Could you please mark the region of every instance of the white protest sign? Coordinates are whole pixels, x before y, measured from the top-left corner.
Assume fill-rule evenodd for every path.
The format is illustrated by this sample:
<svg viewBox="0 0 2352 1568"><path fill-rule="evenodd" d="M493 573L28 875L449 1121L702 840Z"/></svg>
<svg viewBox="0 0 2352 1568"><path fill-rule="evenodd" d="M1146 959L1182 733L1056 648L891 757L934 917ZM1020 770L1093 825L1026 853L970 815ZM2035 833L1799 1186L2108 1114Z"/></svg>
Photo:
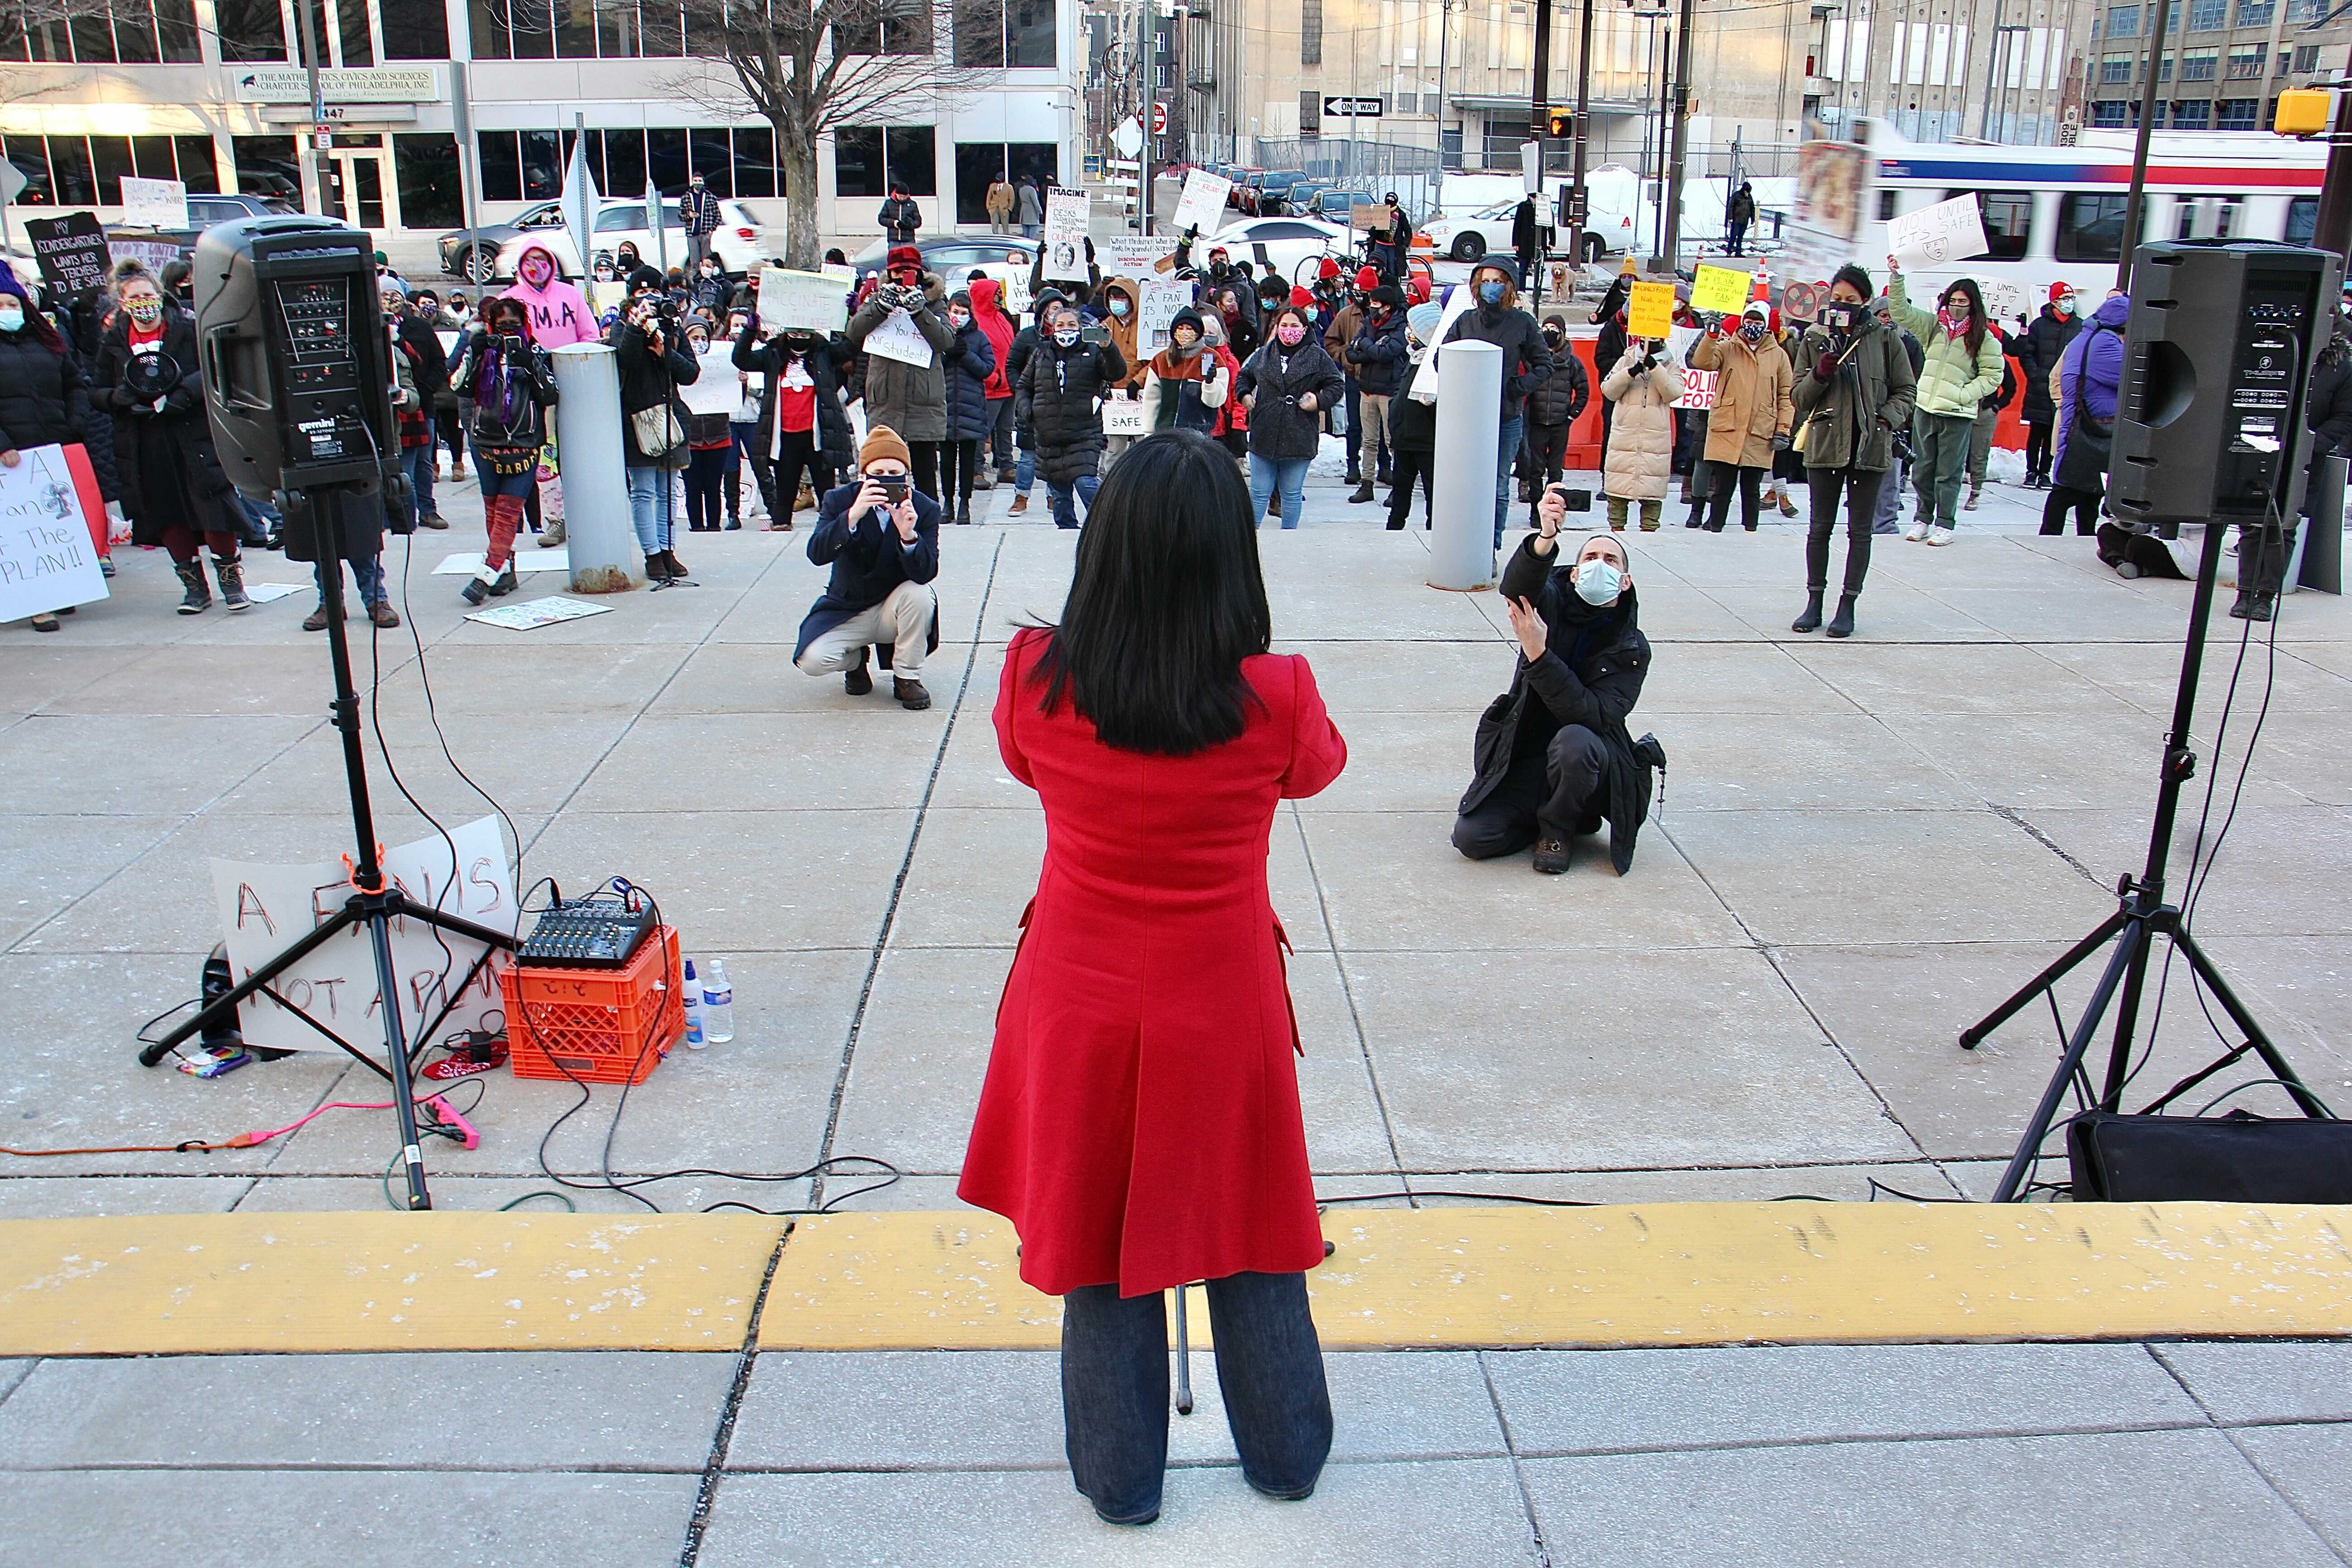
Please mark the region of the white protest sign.
<svg viewBox="0 0 2352 1568"><path fill-rule="evenodd" d="M1106 435L1139 437L1145 435L1144 408L1140 401L1111 396L1101 404L1102 425Z"/></svg>
<svg viewBox="0 0 2352 1568"><path fill-rule="evenodd" d="M1192 229L1207 235L1220 226L1232 184L1231 180L1201 169L1192 169L1186 176L1172 221L1179 235Z"/></svg>
<svg viewBox="0 0 2352 1568"><path fill-rule="evenodd" d="M883 322L873 330L865 340L864 348L868 354L928 369L933 362L934 350L914 323L908 312L902 308L894 308Z"/></svg>
<svg viewBox="0 0 2352 1568"><path fill-rule="evenodd" d="M369 934L358 927L322 943L271 984L278 1000L258 994L240 1007L239 1026L247 1044L274 1049L318 1050L333 1045L294 1014L299 1010L359 1047L382 1047L382 1001ZM231 970L240 982L335 914L352 892L345 868L332 861L287 867L215 860L211 862L216 904L226 935ZM387 878L416 902L509 934L516 929L516 900L497 819L493 816L388 852L382 862ZM496 958L460 992L459 987L482 944L410 919L391 923L396 1001L409 1042L415 1045L450 998L457 1003L432 1038L463 1028L499 1028L502 1022Z"/></svg>
<svg viewBox="0 0 2352 1568"><path fill-rule="evenodd" d="M182 247L173 240L117 236L107 238L107 248L112 263L118 266L126 261L136 261L154 273L182 258Z"/></svg>
<svg viewBox="0 0 2352 1568"><path fill-rule="evenodd" d="M559 595L551 596L467 614L467 619L509 629L525 630L612 612L613 605L592 604Z"/></svg>
<svg viewBox="0 0 2352 1568"><path fill-rule="evenodd" d="M732 363L730 346L713 346L697 353L698 374L695 382L679 385L677 390L690 415L719 415L731 416L741 406L742 395L739 372Z"/></svg>
<svg viewBox="0 0 2352 1568"><path fill-rule="evenodd" d="M1097 259L1106 279L1116 277L1139 279L1154 273L1158 261L1172 255L1175 241L1170 237L1129 236L1102 240L1097 244Z"/></svg>
<svg viewBox="0 0 2352 1568"><path fill-rule="evenodd" d="M142 178L125 175L121 179L124 224L147 226L161 229L184 229L190 226L185 184L181 181Z"/></svg>
<svg viewBox="0 0 2352 1568"><path fill-rule="evenodd" d="M1987 312L1996 324L2012 322L2028 312L2028 295L2022 285L2009 279L1980 279L1979 285Z"/></svg>
<svg viewBox="0 0 2352 1568"><path fill-rule="evenodd" d="M1980 216L1978 196L1971 193L1895 216L1886 224L1890 252L1899 262L1934 266L1983 255L1989 248Z"/></svg>
<svg viewBox="0 0 2352 1568"><path fill-rule="evenodd" d="M1711 410L1715 405L1721 373L1685 369L1682 377L1683 391L1673 405L1685 410L1697 411Z"/></svg>
<svg viewBox="0 0 2352 1568"><path fill-rule="evenodd" d="M1088 277L1085 246L1089 216L1089 199L1085 192L1054 188L1047 195L1043 233L1045 260L1043 275L1047 279L1085 281Z"/></svg>
<svg viewBox="0 0 2352 1568"><path fill-rule="evenodd" d="M1174 316L1191 302L1192 286L1184 282L1161 280L1155 278L1145 280L1141 286L1142 297L1138 309L1139 342L1146 351L1156 353L1170 346L1170 326Z"/></svg>
<svg viewBox="0 0 2352 1568"><path fill-rule="evenodd" d="M458 355L458 343L460 333L453 330L438 330L435 334L446 357L455 361ZM453 363L452 368L453 375L457 367Z"/></svg>
<svg viewBox="0 0 2352 1568"><path fill-rule="evenodd" d="M1006 313L1016 316L1031 310L1033 302L1026 268L1008 267L1003 269L1003 296L1000 306Z"/></svg>
<svg viewBox="0 0 2352 1568"><path fill-rule="evenodd" d="M86 501L96 498L94 477L86 499L62 447L50 445L20 450L18 466L0 468L0 621L12 621L103 599L110 594L99 563Z"/></svg>
<svg viewBox="0 0 2352 1568"><path fill-rule="evenodd" d="M845 330L847 319L845 280L826 273L808 273L771 266L761 269L757 295L760 321L770 332L801 329L829 335Z"/></svg>

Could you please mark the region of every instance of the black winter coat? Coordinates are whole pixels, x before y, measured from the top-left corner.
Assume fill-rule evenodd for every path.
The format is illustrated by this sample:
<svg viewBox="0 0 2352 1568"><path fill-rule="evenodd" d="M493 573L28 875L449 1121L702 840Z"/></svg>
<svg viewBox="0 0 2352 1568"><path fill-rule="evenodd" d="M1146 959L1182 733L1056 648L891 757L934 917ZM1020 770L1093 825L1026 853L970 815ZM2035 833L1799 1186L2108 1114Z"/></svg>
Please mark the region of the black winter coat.
<svg viewBox="0 0 2352 1568"><path fill-rule="evenodd" d="M1530 424L1551 427L1570 425L1584 411L1590 400L1590 379L1571 346L1564 344L1556 357L1554 373L1529 393L1525 416Z"/></svg>
<svg viewBox="0 0 2352 1568"><path fill-rule="evenodd" d="M2012 349L2018 356L2025 380L2022 416L2029 423L2048 424L2054 420L2055 411L2049 386L2050 378L2066 347L2083 329L2082 320L2074 316L2061 317L2046 305L2020 339L2012 341Z"/></svg>
<svg viewBox="0 0 2352 1568"><path fill-rule="evenodd" d="M2313 435L2312 459L2342 452L2352 456L2352 346L2339 334L2323 350L2314 373L2307 395L2306 423Z"/></svg>
<svg viewBox="0 0 2352 1568"><path fill-rule="evenodd" d="M943 352L946 401L946 441L983 439L994 425L993 412L988 405L985 384L996 369L994 349L978 322L969 320Z"/></svg>
<svg viewBox="0 0 2352 1568"><path fill-rule="evenodd" d="M1410 395L1421 374L1436 374L1428 353L1419 364L1406 361L1397 393L1391 398L1389 416L1389 440L1392 450L1433 454L1435 405L1418 402Z"/></svg>
<svg viewBox="0 0 2352 1568"><path fill-rule="evenodd" d="M1005 381L1013 389L1016 442L1020 447L1034 450L1036 444L1024 378L1027 364L1037 349L1040 334L1034 322L1019 330L1006 353Z"/></svg>
<svg viewBox="0 0 2352 1568"><path fill-rule="evenodd" d="M36 337L29 328L0 337L0 450L21 450L42 446L83 443L86 376L69 348L52 348Z"/></svg>
<svg viewBox="0 0 2352 1568"><path fill-rule="evenodd" d="M901 544L895 525L869 509L864 517L853 520L847 515L863 480L855 479L827 492L820 502L818 518L805 549L812 563L832 567L827 587L812 607L800 627L793 656L796 661L816 637L857 613L881 604L900 583L930 584L938 575L940 509L935 500L909 489L917 515L917 537L913 545ZM927 640L927 651L939 647L939 616L935 612ZM877 649L882 668L892 668L891 650L887 643Z"/></svg>
<svg viewBox="0 0 2352 1568"><path fill-rule="evenodd" d="M1474 742L1474 780L1457 809L1465 814L1484 804L1508 773L1531 703L1541 702L1554 729L1579 724L1599 734L1611 755L1608 809L1612 860L1621 877L1630 869L1638 831L1645 818L1653 787L1649 769L1636 754L1625 721L1638 700L1650 662L1650 646L1638 626L1638 608L1626 590L1622 622L1613 637L1571 668L1554 648L1570 646L1575 634L1561 625L1560 610L1576 595L1569 573L1574 563L1564 549L1544 558L1534 554L1529 534L1506 565L1499 589L1506 598L1531 598L1550 627L1547 651L1538 661L1517 660L1510 689L1489 704L1478 723Z"/></svg>
<svg viewBox="0 0 2352 1568"><path fill-rule="evenodd" d="M1522 416L1525 397L1554 372L1554 357L1543 342L1538 321L1524 310L1493 307L1481 303L1457 319L1445 341L1475 340L1496 343L1503 349L1503 374L1501 392L1501 417L1506 421Z"/></svg>
<svg viewBox="0 0 2352 1568"><path fill-rule="evenodd" d="M416 369L415 374L420 397L427 403L451 388L451 369L437 335L430 324L412 313L404 313L398 323L400 342L415 350Z"/></svg>
<svg viewBox="0 0 2352 1568"><path fill-rule="evenodd" d="M1049 340L1038 342L1024 367L1021 384L1028 404L1030 423L1035 434L1039 469L1053 487L1066 486L1078 477L1095 475L1106 443L1097 401L1127 374L1127 367L1115 344L1079 343L1066 349Z"/></svg>
<svg viewBox="0 0 2352 1568"><path fill-rule="evenodd" d="M1517 255L1531 257L1540 249L1542 223L1537 205L1532 197L1523 199L1514 212L1511 237L1514 252Z"/></svg>
<svg viewBox="0 0 2352 1568"><path fill-rule="evenodd" d="M151 412L151 400L138 400L125 383L134 357L129 345L129 315L120 313L101 336L96 381L111 417L115 466L123 511L132 520L134 542L150 547L160 546L164 527L181 521L198 531L236 531L242 512L216 454L203 398L193 320L167 302L161 352L183 372L179 382L165 396L162 412Z"/></svg>
<svg viewBox="0 0 2352 1568"><path fill-rule="evenodd" d="M893 198L885 202L877 215L877 224L892 244L912 243L921 224L920 209L911 198Z"/></svg>
<svg viewBox="0 0 2352 1568"><path fill-rule="evenodd" d="M1377 323L1367 315L1360 321L1345 351L1346 359L1357 380L1360 395L1393 395L1402 378L1409 349L1403 312L1393 310Z"/></svg>
<svg viewBox="0 0 2352 1568"><path fill-rule="evenodd" d="M1344 376L1311 334L1295 348L1286 350L1278 342L1265 343L1243 365L1234 394L1255 399L1248 406L1249 451L1272 462L1310 459L1318 453L1323 416L1345 396ZM1312 394L1316 406L1311 410L1301 408L1300 398Z"/></svg>
<svg viewBox="0 0 2352 1568"><path fill-rule="evenodd" d="M854 436L841 394L840 356L842 352L837 340L814 340L800 358L814 387L817 443L824 460L838 469L845 469L856 461ZM763 458L772 447L780 384L794 356L781 335L760 341L757 318L748 321L734 347L732 359L737 370L763 375L754 450Z"/></svg>
<svg viewBox="0 0 2352 1568"><path fill-rule="evenodd" d="M689 416L675 387L694 382L699 374L699 363L680 341L667 342L662 354L654 354L646 333L639 327L625 321L617 324L612 340L616 352L625 466L683 468L688 464L688 447L683 439L667 453L656 458L646 455L636 442L632 416L666 403L671 405L681 432L689 426Z"/></svg>
<svg viewBox="0 0 2352 1568"><path fill-rule="evenodd" d="M545 412L557 405L559 395L548 353L534 343L527 344L525 371L530 384L511 421L499 411L482 409L476 398L489 344L486 333L467 333L457 375L447 387L458 399L466 431L483 449L537 452L552 433Z"/></svg>

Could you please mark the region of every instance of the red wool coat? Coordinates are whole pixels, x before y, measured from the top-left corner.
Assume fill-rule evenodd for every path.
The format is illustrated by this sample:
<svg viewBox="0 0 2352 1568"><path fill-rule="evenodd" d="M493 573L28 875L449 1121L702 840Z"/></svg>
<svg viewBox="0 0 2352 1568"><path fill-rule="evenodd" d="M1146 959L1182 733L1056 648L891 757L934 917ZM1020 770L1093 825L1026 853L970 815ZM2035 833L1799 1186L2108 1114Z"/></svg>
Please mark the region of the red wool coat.
<svg viewBox="0 0 2352 1568"><path fill-rule="evenodd" d="M1009 647L994 713L1002 756L1012 773L1038 792L1046 815L1048 847L998 1013L994 1045L958 1192L967 1202L1010 1217L1022 1237L1021 1277L1048 1295L1115 1281L1127 1297L1242 1271L1303 1272L1323 1259L1292 1052L1300 1047L1286 977L1287 941L1271 908L1265 878L1269 833L1278 800L1315 795L1341 773L1347 754L1303 657L1265 655L1246 659L1242 671L1258 699L1239 738L1187 758L1150 756L1107 747L1066 697L1051 715L1038 710L1045 684L1035 673L1049 634L1024 629Z"/></svg>

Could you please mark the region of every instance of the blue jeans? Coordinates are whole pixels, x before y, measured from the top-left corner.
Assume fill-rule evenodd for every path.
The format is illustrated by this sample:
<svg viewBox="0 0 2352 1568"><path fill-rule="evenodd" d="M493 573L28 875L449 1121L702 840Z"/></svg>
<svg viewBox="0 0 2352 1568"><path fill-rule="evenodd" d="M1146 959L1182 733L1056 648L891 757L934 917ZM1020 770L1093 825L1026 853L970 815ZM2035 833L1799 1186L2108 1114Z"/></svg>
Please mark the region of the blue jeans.
<svg viewBox="0 0 2352 1568"><path fill-rule="evenodd" d="M1050 510L1055 526L1061 529L1076 529L1080 525L1074 508L1073 494L1084 501L1088 515L1099 487L1098 476L1094 475L1079 475L1069 487L1048 484ZM1029 454L1024 453L1024 462L1030 462Z"/></svg>
<svg viewBox="0 0 2352 1568"><path fill-rule="evenodd" d="M351 563L352 575L357 584L362 604L371 607L387 602L385 578L381 553L366 561ZM331 563L323 561L314 563L314 580L320 590L321 605L325 604L326 574Z"/></svg>
<svg viewBox="0 0 2352 1568"><path fill-rule="evenodd" d="M1277 489L1281 497L1281 527L1286 531L1298 527L1303 505L1303 488L1310 459L1272 460L1252 451L1249 458L1249 482L1251 494L1253 527L1258 526Z"/></svg>
<svg viewBox="0 0 2352 1568"><path fill-rule="evenodd" d="M1017 448L1018 454L1015 468L1015 494L1024 498L1031 493L1035 479L1036 459L1034 447L1022 446Z"/></svg>
<svg viewBox="0 0 2352 1568"><path fill-rule="evenodd" d="M674 488L670 481L670 470L657 466L628 466L625 468L635 529L642 552L650 555L669 548L675 520Z"/></svg>
<svg viewBox="0 0 2352 1568"><path fill-rule="evenodd" d="M1499 426L1495 517L1494 549L1500 550L1512 497L1512 473L1523 436L1524 413L1502 419Z"/></svg>
<svg viewBox="0 0 2352 1568"><path fill-rule="evenodd" d="M414 509L419 516L438 517L434 490L436 466L438 449L435 442L434 422L428 414L425 422L425 442L421 446L404 448L402 455L402 468L411 486Z"/></svg>
<svg viewBox="0 0 2352 1568"><path fill-rule="evenodd" d="M1164 1292L1121 1300L1116 1284L1075 1289L1065 1297L1061 1367L1066 1448L1075 1481L1105 1519L1141 1523L1160 1509L1168 1440L1170 1358ZM1311 1318L1303 1274L1242 1273L1206 1282L1205 1292L1214 1336L1218 1379L1245 1480L1263 1493L1296 1499L1311 1493L1328 1454L1334 1426L1319 1345Z"/></svg>

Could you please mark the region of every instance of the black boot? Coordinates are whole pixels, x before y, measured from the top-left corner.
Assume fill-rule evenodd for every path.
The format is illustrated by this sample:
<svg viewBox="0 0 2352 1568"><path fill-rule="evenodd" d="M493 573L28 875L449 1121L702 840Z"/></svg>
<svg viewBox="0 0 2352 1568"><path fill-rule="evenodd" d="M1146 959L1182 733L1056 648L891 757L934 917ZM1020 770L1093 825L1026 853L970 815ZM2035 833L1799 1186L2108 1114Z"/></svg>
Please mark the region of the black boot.
<svg viewBox="0 0 2352 1568"><path fill-rule="evenodd" d="M469 605L478 606L485 602L491 591L489 583L484 581L478 573L467 580L461 589L461 595Z"/></svg>
<svg viewBox="0 0 2352 1568"><path fill-rule="evenodd" d="M845 692L851 697L867 696L873 689L873 680L868 667L869 653L867 649L860 647L856 665L844 672Z"/></svg>
<svg viewBox="0 0 2352 1568"><path fill-rule="evenodd" d="M1824 591L1820 589L1811 589L1805 609L1791 624L1791 631L1802 633L1811 632L1822 626Z"/></svg>
<svg viewBox="0 0 2352 1568"><path fill-rule="evenodd" d="M658 584L669 581L670 574L663 552L648 552L645 557L645 573L651 583Z"/></svg>
<svg viewBox="0 0 2352 1568"><path fill-rule="evenodd" d="M224 560L215 556L212 564L220 587L222 603L232 613L243 611L251 607L252 603L243 586L241 559L234 558Z"/></svg>
<svg viewBox="0 0 2352 1568"><path fill-rule="evenodd" d="M183 600L177 607L178 614L191 616L200 614L209 608L212 601L201 562L193 561L186 563L174 563L174 569L185 590Z"/></svg>
<svg viewBox="0 0 2352 1568"><path fill-rule="evenodd" d="M960 500L955 521L957 525L971 525L971 518L970 501L969 498L964 498Z"/></svg>
<svg viewBox="0 0 2352 1568"><path fill-rule="evenodd" d="M1854 629L1853 612L1856 595L1847 594L1841 596L1834 615L1826 627L1826 636L1832 638L1843 638L1851 637Z"/></svg>
<svg viewBox="0 0 2352 1568"><path fill-rule="evenodd" d="M488 587L488 594L493 596L503 596L514 591L519 585L519 579L511 558L496 578Z"/></svg>

